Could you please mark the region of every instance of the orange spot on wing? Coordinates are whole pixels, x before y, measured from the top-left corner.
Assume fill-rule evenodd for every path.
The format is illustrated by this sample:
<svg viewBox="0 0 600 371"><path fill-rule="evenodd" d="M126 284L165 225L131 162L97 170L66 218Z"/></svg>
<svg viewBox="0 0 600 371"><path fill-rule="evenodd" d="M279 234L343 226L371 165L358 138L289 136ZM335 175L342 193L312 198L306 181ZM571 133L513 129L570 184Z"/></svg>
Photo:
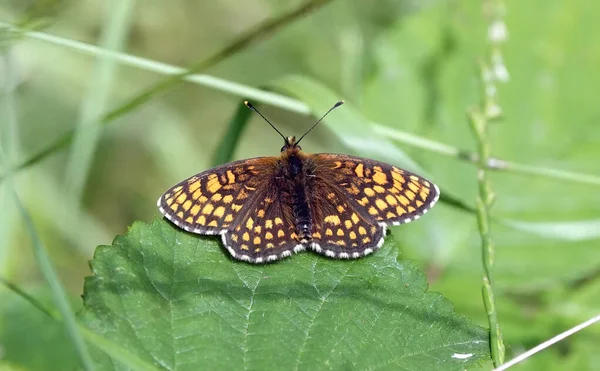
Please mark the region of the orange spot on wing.
<svg viewBox="0 0 600 371"><path fill-rule="evenodd" d="M226 175L227 175L228 183L231 184L235 183L235 175L229 170L227 170Z"/></svg>
<svg viewBox="0 0 600 371"><path fill-rule="evenodd" d="M223 217L225 212L225 208L223 206L219 206L214 210L213 215L219 218L221 218Z"/></svg>
<svg viewBox="0 0 600 371"><path fill-rule="evenodd" d="M197 181L189 185L188 192L192 193L199 189L201 185L200 181Z"/></svg>
<svg viewBox="0 0 600 371"><path fill-rule="evenodd" d="M335 215L330 215L324 218L324 222L338 226L341 222L339 216Z"/></svg>
<svg viewBox="0 0 600 371"><path fill-rule="evenodd" d="M387 183L388 183L386 174L377 170L373 175L372 178L377 184L383 185Z"/></svg>
<svg viewBox="0 0 600 371"><path fill-rule="evenodd" d="M206 215L207 215L211 214L214 208L215 207L211 204L208 204L202 209L202 213Z"/></svg>
<svg viewBox="0 0 600 371"><path fill-rule="evenodd" d="M381 210L385 210L388 206L386 202L381 199L377 199L375 202L376 206Z"/></svg>
<svg viewBox="0 0 600 371"><path fill-rule="evenodd" d="M355 168L354 170L356 174L356 176L360 177L360 178L364 177L364 165L361 163L359 163Z"/></svg>

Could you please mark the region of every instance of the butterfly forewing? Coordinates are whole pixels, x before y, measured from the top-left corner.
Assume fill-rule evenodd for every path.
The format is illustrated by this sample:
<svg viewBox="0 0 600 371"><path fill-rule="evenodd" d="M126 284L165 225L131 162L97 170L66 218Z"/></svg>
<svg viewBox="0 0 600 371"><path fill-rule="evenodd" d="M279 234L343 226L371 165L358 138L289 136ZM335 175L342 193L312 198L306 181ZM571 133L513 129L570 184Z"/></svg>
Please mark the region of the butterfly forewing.
<svg viewBox="0 0 600 371"><path fill-rule="evenodd" d="M276 157L261 157L229 163L198 174L177 184L165 192L159 199L157 203L161 213L176 225L190 232L202 234L222 234L235 223L251 200L256 197L256 191L264 189L274 171L277 161Z"/></svg>
<svg viewBox="0 0 600 371"><path fill-rule="evenodd" d="M345 155L327 154L316 154L312 158L316 165L316 176L326 180L345 191L346 197L351 200L361 214L372 219L378 223L386 225L397 225L407 223L418 218L430 209L439 198L439 191L436 185L417 175L407 171L382 162Z"/></svg>

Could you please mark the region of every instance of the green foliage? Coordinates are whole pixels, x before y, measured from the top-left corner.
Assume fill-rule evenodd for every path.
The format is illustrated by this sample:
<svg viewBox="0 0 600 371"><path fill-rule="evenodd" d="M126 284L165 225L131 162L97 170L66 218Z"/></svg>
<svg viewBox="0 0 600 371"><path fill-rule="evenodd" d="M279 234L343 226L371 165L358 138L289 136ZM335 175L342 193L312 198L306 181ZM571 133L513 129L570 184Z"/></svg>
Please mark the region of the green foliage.
<svg viewBox="0 0 600 371"><path fill-rule="evenodd" d="M53 320L21 298L8 292L2 292L0 296L0 345L1 349L0 364L0 370L4 370L7 365L14 365L16 370L35 370L43 371L48 370L47 364L53 365L55 369L70 370L74 369L78 364L76 352L72 346L64 346L70 342L60 323ZM44 302L50 302L49 294L38 289L40 299Z"/></svg>
<svg viewBox="0 0 600 371"><path fill-rule="evenodd" d="M92 330L147 361L170 370L221 369L319 369L323 368L445 370L460 370L489 358L487 332L453 311L452 304L437 293L426 293L426 278L411 261L397 261L398 252L392 237L388 238L382 249L368 258L352 261L333 260L309 253L300 254L275 264L257 266L231 260L216 238L198 237L180 231L167 222L155 220L151 225L136 222L125 236L118 237L111 246L99 246L91 264L93 276L86 279L83 310L80 319ZM96 360L103 369L124 369L107 356L97 353Z"/></svg>

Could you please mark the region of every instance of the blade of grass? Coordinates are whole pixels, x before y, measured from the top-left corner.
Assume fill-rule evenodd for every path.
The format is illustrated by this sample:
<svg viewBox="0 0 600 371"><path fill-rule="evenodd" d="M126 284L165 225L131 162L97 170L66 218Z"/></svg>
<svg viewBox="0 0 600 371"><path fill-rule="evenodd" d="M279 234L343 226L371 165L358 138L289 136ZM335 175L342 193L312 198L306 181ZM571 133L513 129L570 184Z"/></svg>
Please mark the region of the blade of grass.
<svg viewBox="0 0 600 371"><path fill-rule="evenodd" d="M229 123L228 128L215 151L214 156L212 161L212 165L215 166L231 161L235 148L236 148L242 133L248 122L251 115L251 110L246 107L244 103L240 102L234 116Z"/></svg>
<svg viewBox="0 0 600 371"><path fill-rule="evenodd" d="M11 291L13 291L16 295L20 297L29 303L34 307L49 317L55 320L60 320L59 316L55 313L53 313L49 310L41 303L32 296L27 293L16 285L11 282L3 277L0 276L0 283L2 284Z"/></svg>
<svg viewBox="0 0 600 371"><path fill-rule="evenodd" d="M7 49L0 56L0 64L4 64L4 75L2 79L4 82L4 88L0 97L0 150L3 154L0 164L2 168L7 169L7 180L4 185L0 185L0 275L9 276L9 270L11 266L11 240L14 238L16 221L15 222L16 206L9 190L14 188L12 168L16 163L20 151L19 144L18 126L14 93L14 88L17 83L15 76L17 75L11 54L11 50Z"/></svg>
<svg viewBox="0 0 600 371"><path fill-rule="evenodd" d="M160 371L160 369L151 364L144 361L132 354L125 351L122 347L107 340L103 337L93 332L80 324L76 324L77 328L83 337L91 344L103 351L111 357L134 370ZM4 285L9 289L53 320L60 322L61 320L60 316L46 308L36 299L12 283L0 277L0 283Z"/></svg>
<svg viewBox="0 0 600 371"><path fill-rule="evenodd" d="M107 55L123 64L149 71L167 75L181 75L183 80L227 93L236 96L271 105L292 112L304 115L310 115L311 111L309 106L305 103L289 97L207 75L199 74L185 75L183 68L122 53L110 52L96 46L67 39L40 32L29 32L20 30L9 24L0 22L0 27L7 27L13 32L23 32L25 36L63 46L91 55ZM479 161L476 154L439 142L424 138L374 122L370 122L373 129L378 132L404 144L475 164ZM558 169L515 163L491 157L485 165L486 169L498 171L510 171L527 175L537 175L556 180L562 180L591 185L600 185L600 176L585 174ZM69 145L73 138L73 132L69 131L48 146L19 163L13 170L19 171L35 164ZM120 116L115 111L104 117L103 124L108 124ZM0 181L4 180L7 174L1 174Z"/></svg>
<svg viewBox="0 0 600 371"><path fill-rule="evenodd" d="M600 219L573 221L543 222L529 222L500 218L496 218L495 221L508 227L530 233L537 234L541 237L569 241L582 241L596 239L600 238Z"/></svg>
<svg viewBox="0 0 600 371"><path fill-rule="evenodd" d="M71 311L64 288L60 282L56 271L38 235L33 222L29 214L21 202L15 191L14 198L21 214L28 233L32 241L33 253L42 274L50 287L54 301L60 313L64 324L65 330L75 349L85 370L94 370L95 368L93 364L86 345L83 340L78 330L74 314Z"/></svg>
<svg viewBox="0 0 600 371"><path fill-rule="evenodd" d="M209 57L196 62L183 72L171 77L169 77L147 89L142 93L115 109L105 115L104 121L110 121L125 114L140 105L145 103L156 95L169 89L183 82L185 78L191 75L205 70L215 65L264 38L270 36L283 27L299 19L304 15L310 12L313 12L333 0L310 0L292 11L274 19L268 20L243 34L231 43Z"/></svg>
<svg viewBox="0 0 600 371"><path fill-rule="evenodd" d="M600 177L594 175L584 174L564 170L517 163L504 160L493 157L489 157L485 163L486 170L499 171L506 171L525 175L545 177L550 179L561 180L600 186ZM479 158L477 153L467 151L439 142L424 138L405 132L374 123L373 129L380 134L416 148L423 149L449 157L453 157L459 160L474 164L479 164Z"/></svg>
<svg viewBox="0 0 600 371"><path fill-rule="evenodd" d="M78 209L77 205L81 197L89 172L94 153L97 147L101 128L100 123L115 75L117 65L115 61L105 56L101 56L93 70L88 91L81 104L71 150L66 168L65 181L65 188L71 198L74 208L66 208L73 218L77 218L77 212L71 212ZM101 45L107 50L121 50L129 33L130 19L134 4L133 0L111 0L107 6L108 12L106 22L103 28L101 39Z"/></svg>

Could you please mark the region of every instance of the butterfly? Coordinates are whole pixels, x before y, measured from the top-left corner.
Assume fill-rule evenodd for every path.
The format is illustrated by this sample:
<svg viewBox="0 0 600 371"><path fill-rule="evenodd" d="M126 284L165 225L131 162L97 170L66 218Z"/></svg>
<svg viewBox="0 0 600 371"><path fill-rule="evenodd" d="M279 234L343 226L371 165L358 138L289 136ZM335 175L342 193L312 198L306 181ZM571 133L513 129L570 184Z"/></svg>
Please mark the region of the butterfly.
<svg viewBox="0 0 600 371"><path fill-rule="evenodd" d="M340 100L299 139L285 136L248 101L245 105L261 116L285 140L279 157L260 157L231 162L197 174L168 189L158 200L157 205L161 213L175 225L189 232L204 235L220 235L223 244L234 258L252 263L264 263L274 261L308 249L332 258L352 259L368 255L382 246L387 226L408 223L420 217L438 201L440 191L436 185L422 177L392 165L369 159L340 154L308 154L298 144L329 113L344 102Z"/></svg>

